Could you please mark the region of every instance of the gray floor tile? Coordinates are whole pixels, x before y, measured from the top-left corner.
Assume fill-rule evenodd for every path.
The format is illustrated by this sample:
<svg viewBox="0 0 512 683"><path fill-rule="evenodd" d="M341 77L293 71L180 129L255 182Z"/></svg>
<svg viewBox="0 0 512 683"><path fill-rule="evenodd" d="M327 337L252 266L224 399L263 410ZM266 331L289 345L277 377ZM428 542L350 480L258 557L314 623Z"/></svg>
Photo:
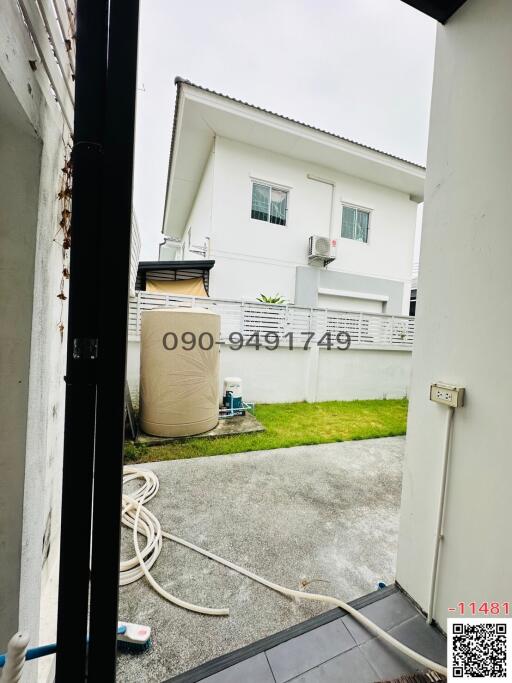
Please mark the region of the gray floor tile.
<svg viewBox="0 0 512 683"><path fill-rule="evenodd" d="M357 646L352 649L305 673L297 678L293 679L293 683L373 683L377 680L378 675L368 663Z"/></svg>
<svg viewBox="0 0 512 683"><path fill-rule="evenodd" d="M402 593L397 592L373 603L360 610L362 614L368 617L383 629L388 630L419 614L412 604L406 599ZM352 617L348 615L342 618L344 622L358 644L363 643L374 636Z"/></svg>
<svg viewBox="0 0 512 683"><path fill-rule="evenodd" d="M376 680L383 679L391 679L398 678L403 675L423 670L422 668L409 658L399 654L397 650L386 644L376 637L359 646L360 651L363 653L370 665L374 668L378 675Z"/></svg>
<svg viewBox="0 0 512 683"><path fill-rule="evenodd" d="M354 647L355 642L341 619L336 620L279 645L267 651L267 656L277 683L283 683L332 658Z"/></svg>
<svg viewBox="0 0 512 683"><path fill-rule="evenodd" d="M446 642L442 635L433 628L427 625L424 618L418 615L394 628L390 629L389 633L398 640L414 650L440 664L446 664ZM425 669L408 657L399 653L396 649L376 637L360 645L361 650L368 661L382 678L395 678L408 673Z"/></svg>
<svg viewBox="0 0 512 683"><path fill-rule="evenodd" d="M264 653L261 653L204 679L204 683L242 683L274 683L274 678Z"/></svg>
<svg viewBox="0 0 512 683"><path fill-rule="evenodd" d="M426 624L426 620L423 616L419 615L394 628L390 629L389 633L409 647L419 652L425 656L444 665L446 662L446 638L434 628Z"/></svg>

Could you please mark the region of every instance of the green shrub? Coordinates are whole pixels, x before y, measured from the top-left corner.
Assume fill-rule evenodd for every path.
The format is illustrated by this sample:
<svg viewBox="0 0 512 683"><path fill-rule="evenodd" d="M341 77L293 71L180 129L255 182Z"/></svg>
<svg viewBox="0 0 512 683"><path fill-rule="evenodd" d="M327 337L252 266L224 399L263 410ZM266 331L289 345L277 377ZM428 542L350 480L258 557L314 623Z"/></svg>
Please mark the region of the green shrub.
<svg viewBox="0 0 512 683"><path fill-rule="evenodd" d="M260 294L260 297L257 297L257 301L265 303L274 304L283 304L285 303L285 299L278 293L276 295L270 296L262 294Z"/></svg>

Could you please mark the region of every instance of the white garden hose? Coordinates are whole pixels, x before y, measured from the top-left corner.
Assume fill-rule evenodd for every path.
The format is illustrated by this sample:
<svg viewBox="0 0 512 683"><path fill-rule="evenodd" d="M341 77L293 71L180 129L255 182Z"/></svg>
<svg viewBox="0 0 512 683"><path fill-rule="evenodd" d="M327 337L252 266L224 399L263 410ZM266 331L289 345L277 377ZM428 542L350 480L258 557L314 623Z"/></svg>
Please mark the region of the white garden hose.
<svg viewBox="0 0 512 683"><path fill-rule="evenodd" d="M159 521L144 505L157 494L159 482L154 472L127 466L124 469L123 484L141 478L145 482L133 493L123 495L122 523L133 530L133 540L136 556L130 560L121 562L120 585L125 585L145 576L153 588L166 599L175 604L186 609L204 614L219 616L230 614L228 609L217 609L201 607L187 602L173 596L166 591L154 580L149 571L160 553L164 537L207 557L283 595L301 600L321 602L341 608L362 624L366 629L386 642L403 654L409 657L422 666L446 676L447 668L425 657L403 644L358 611L343 601L327 595L308 593L283 587L191 543L162 530ZM146 537L146 546L141 550L139 546L138 533Z"/></svg>
<svg viewBox="0 0 512 683"><path fill-rule="evenodd" d="M229 614L229 610L225 608L217 609L199 606L180 599L172 595L156 582L149 571L157 560L162 548L162 537L169 535L162 531L159 521L144 505L155 496L159 488L159 480L153 472L124 466L123 479L123 485L136 479L144 479L144 483L137 490L130 494L123 493L122 502L122 523L126 526L133 529L133 542L136 555L129 560L122 561L120 565L120 585L127 585L145 576L150 584L162 597L176 605L191 611L214 616L224 616ZM146 546L141 550L138 541L138 533L146 537Z"/></svg>

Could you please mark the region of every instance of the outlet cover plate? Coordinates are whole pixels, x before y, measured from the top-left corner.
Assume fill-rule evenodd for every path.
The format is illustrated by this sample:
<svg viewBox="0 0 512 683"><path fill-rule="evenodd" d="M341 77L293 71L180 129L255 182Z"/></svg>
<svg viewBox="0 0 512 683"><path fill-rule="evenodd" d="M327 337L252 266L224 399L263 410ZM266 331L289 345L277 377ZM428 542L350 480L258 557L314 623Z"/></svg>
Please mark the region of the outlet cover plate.
<svg viewBox="0 0 512 683"><path fill-rule="evenodd" d="M438 382L432 384L430 387L430 400L455 408L462 407L464 404L464 397L465 389L461 387L458 387L444 383Z"/></svg>

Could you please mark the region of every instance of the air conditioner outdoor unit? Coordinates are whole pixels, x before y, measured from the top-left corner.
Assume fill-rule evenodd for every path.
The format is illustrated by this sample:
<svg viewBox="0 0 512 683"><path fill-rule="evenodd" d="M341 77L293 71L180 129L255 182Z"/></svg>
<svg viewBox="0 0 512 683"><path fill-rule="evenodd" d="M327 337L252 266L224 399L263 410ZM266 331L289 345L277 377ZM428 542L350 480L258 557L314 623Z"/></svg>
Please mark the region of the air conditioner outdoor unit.
<svg viewBox="0 0 512 683"><path fill-rule="evenodd" d="M316 236L314 235L309 237L308 254L308 261L311 263L321 263L325 266L335 260L336 256L336 252L337 240L322 236Z"/></svg>

